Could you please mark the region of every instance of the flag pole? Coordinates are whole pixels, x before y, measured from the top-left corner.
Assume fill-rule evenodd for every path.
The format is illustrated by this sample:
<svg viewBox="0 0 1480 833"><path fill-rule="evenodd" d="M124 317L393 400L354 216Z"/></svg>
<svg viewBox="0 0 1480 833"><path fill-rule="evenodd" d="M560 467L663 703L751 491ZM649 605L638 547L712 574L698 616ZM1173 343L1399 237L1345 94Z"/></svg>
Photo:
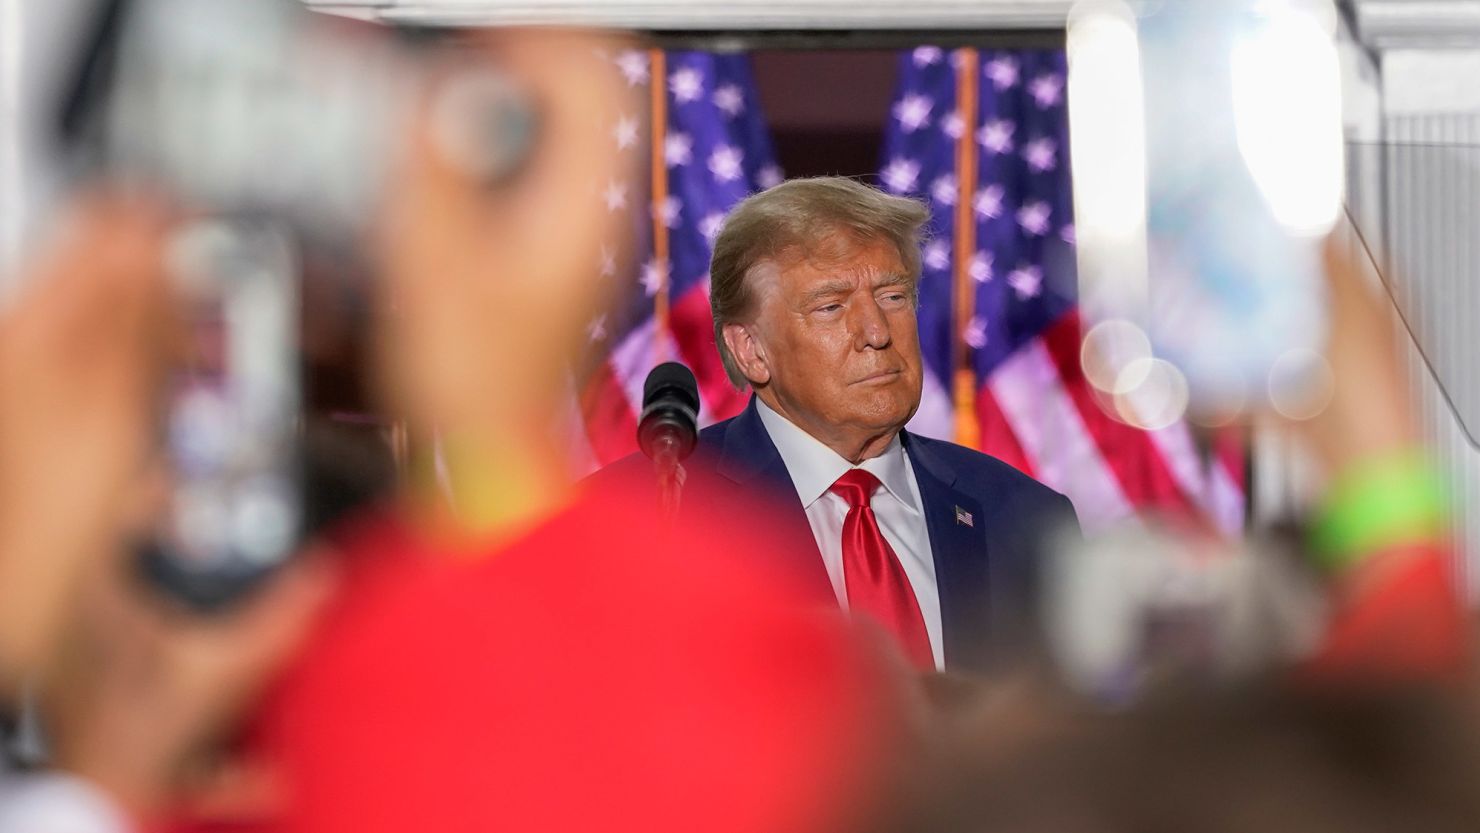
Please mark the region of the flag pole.
<svg viewBox="0 0 1480 833"><path fill-rule="evenodd" d="M976 412L976 379L971 347L967 341L967 332L975 315L976 289L969 269L976 250L974 210L972 201L976 186L978 164L975 136L977 117L979 52L972 47L956 50L957 112L963 127L956 144L957 197L955 211L953 294L955 349L953 396L955 442L970 448L980 448L980 427Z"/></svg>
<svg viewBox="0 0 1480 833"><path fill-rule="evenodd" d="M654 294L654 325L655 363L673 358L665 354L668 343L671 273L669 243L669 230L666 223L664 209L668 196L668 183L665 148L667 126L666 77L666 53L661 49L650 49L650 112L651 196L650 216L652 221L653 253L656 266L661 270L663 278Z"/></svg>

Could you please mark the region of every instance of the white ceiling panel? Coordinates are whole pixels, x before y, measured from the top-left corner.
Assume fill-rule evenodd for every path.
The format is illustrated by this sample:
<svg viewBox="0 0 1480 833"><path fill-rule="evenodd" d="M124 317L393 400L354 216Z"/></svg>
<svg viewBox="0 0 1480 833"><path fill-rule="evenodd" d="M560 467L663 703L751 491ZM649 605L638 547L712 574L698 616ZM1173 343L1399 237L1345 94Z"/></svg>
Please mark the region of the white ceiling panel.
<svg viewBox="0 0 1480 833"><path fill-rule="evenodd" d="M636 29L696 30L1005 29L1061 29L1074 0L764 0L306 0L310 6L321 11L389 21L443 25L584 25ZM1374 49L1480 47L1480 0L1341 0L1351 9L1361 41Z"/></svg>
<svg viewBox="0 0 1480 833"><path fill-rule="evenodd" d="M520 25L529 24L584 25L634 29L694 30L1009 29L1062 28L1072 0L817 0L310 0L309 6L322 11L401 22L446 25Z"/></svg>
<svg viewBox="0 0 1480 833"><path fill-rule="evenodd" d="M1468 48L1480 46L1480 0L1351 0L1359 36L1366 45L1381 50L1395 49Z"/></svg>

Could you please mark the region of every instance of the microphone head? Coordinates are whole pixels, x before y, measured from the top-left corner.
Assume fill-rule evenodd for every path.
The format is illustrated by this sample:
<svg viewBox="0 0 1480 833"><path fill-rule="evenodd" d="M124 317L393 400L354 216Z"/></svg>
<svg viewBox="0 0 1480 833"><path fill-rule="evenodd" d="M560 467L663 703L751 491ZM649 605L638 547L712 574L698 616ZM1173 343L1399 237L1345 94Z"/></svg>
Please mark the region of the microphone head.
<svg viewBox="0 0 1480 833"><path fill-rule="evenodd" d="M644 385L643 407L638 427L638 444L645 455L656 460L667 460L673 463L685 459L693 450L697 442L698 426L697 421L700 404L696 379L691 371L679 362L668 362L655 367L649 374Z"/></svg>
<svg viewBox="0 0 1480 833"><path fill-rule="evenodd" d="M696 379L691 370L681 363L669 361L659 365L652 370L647 377L644 385L643 402L644 408L651 406L657 397L664 395L675 396L697 414L699 407L699 397Z"/></svg>

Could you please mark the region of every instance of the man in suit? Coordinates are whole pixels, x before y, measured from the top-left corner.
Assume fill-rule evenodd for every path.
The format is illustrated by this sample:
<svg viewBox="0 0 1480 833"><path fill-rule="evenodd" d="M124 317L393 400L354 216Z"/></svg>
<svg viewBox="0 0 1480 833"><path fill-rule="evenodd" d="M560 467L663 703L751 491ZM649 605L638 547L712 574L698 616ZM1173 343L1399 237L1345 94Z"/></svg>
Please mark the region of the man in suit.
<svg viewBox="0 0 1480 833"><path fill-rule="evenodd" d="M683 506L721 506L740 491L768 493L776 505L765 522L796 535L814 584L856 615L862 613L891 633L905 656L921 669L980 670L1015 653L1034 631L1035 577L1044 551L1056 529L1078 534L1074 511L1067 499L995 458L960 446L911 434L903 429L919 406L923 379L915 309L920 266L919 233L929 213L920 205L841 177L792 180L744 200L731 212L715 244L711 267L711 299L717 347L732 383L755 392L742 414L703 430L697 454L688 463ZM645 460L634 455L592 478L596 484L640 477Z"/></svg>

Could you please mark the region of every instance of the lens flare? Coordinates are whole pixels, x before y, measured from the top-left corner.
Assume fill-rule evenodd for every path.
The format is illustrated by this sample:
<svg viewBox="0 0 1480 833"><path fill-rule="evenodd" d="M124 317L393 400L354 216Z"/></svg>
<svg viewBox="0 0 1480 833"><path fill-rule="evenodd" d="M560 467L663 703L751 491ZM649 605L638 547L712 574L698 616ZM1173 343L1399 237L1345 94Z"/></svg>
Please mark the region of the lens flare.
<svg viewBox="0 0 1480 833"><path fill-rule="evenodd" d="M1340 211L1344 180L1344 149L1342 133L1340 64L1334 41L1317 16L1307 10L1286 4L1272 4L1258 26L1236 42L1232 55L1232 88L1238 148L1251 174L1277 220L1293 234L1310 236L1323 235L1332 228Z"/></svg>

